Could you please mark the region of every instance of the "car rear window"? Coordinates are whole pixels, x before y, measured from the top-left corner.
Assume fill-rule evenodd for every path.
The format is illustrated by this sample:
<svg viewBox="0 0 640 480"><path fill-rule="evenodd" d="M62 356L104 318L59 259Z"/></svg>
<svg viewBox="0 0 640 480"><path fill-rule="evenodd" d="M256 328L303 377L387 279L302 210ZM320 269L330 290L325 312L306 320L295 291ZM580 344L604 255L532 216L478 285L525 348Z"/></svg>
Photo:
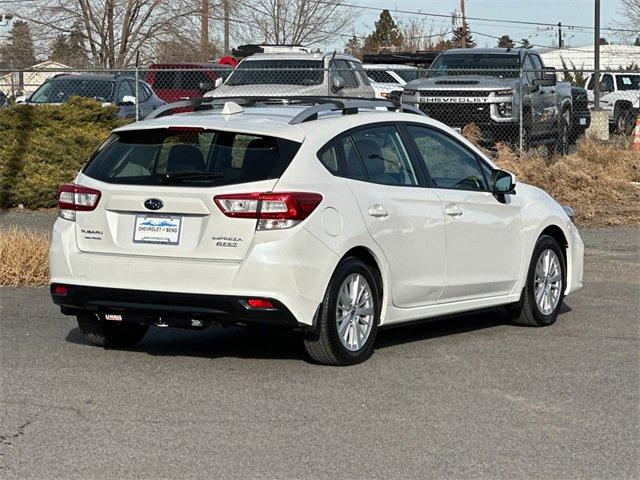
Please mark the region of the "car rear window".
<svg viewBox="0 0 640 480"><path fill-rule="evenodd" d="M238 132L229 132L180 127L178 128L124 131L111 136L98 150L84 168L83 173L98 180L118 184L210 186L235 184L279 178L287 167L300 147L299 143L279 138Z"/></svg>
<svg viewBox="0 0 640 480"><path fill-rule="evenodd" d="M324 75L323 66L322 61L308 60L283 60L245 60L235 69L226 82L226 85L234 86L260 84L262 85L269 84L294 85L309 86L322 84Z"/></svg>
<svg viewBox="0 0 640 480"><path fill-rule="evenodd" d="M62 103L68 100L69 97L74 96L93 98L104 102L112 100L115 82L108 80L78 79L59 79L46 82L32 95L29 101L32 103Z"/></svg>

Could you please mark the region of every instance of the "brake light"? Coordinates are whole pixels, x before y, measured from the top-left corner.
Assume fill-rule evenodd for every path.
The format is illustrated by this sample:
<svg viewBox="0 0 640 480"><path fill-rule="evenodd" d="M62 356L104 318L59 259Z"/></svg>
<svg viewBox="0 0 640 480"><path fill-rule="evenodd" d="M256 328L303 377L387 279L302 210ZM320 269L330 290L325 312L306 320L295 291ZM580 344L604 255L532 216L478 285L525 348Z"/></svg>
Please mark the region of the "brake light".
<svg viewBox="0 0 640 480"><path fill-rule="evenodd" d="M101 192L94 189L73 184L64 184L59 187L57 197L57 201L59 209L59 217L75 222L75 211L91 211L95 209L101 197Z"/></svg>
<svg viewBox="0 0 640 480"><path fill-rule="evenodd" d="M251 193L218 195L214 197L214 201L226 216L236 218L247 218L258 219L256 230L269 230L290 228L306 218L312 213L322 200L322 196L316 193L302 192L266 192L262 193Z"/></svg>
<svg viewBox="0 0 640 480"><path fill-rule="evenodd" d="M260 298L251 298L246 300L246 304L247 308L254 309L271 310L275 309L273 305L268 299Z"/></svg>
<svg viewBox="0 0 640 480"><path fill-rule="evenodd" d="M53 286L52 293L55 295L61 296L65 296L67 295L69 291L69 287L65 285L56 284Z"/></svg>

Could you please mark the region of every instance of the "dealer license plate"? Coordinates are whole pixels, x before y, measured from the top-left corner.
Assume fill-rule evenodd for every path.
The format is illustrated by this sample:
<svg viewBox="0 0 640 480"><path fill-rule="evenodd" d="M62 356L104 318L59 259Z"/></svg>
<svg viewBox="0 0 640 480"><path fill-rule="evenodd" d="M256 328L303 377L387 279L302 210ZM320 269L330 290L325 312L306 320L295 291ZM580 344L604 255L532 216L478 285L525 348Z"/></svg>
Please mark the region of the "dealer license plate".
<svg viewBox="0 0 640 480"><path fill-rule="evenodd" d="M150 243L155 244L178 245L180 240L182 216L157 215L136 215L135 222L133 243Z"/></svg>

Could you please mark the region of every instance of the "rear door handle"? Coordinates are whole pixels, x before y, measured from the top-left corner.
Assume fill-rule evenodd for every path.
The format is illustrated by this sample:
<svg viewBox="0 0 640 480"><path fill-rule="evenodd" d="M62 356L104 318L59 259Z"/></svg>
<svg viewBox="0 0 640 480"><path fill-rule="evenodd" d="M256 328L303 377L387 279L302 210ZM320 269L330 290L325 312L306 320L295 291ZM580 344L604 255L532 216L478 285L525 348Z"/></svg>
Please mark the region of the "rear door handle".
<svg viewBox="0 0 640 480"><path fill-rule="evenodd" d="M380 205L375 204L377 205L371 205L368 210L368 214L373 217L378 218L383 218L388 216L388 212L385 208Z"/></svg>
<svg viewBox="0 0 640 480"><path fill-rule="evenodd" d="M462 209L457 205L453 204L449 205L447 205L444 210L445 214L452 217L458 217L462 215L463 213Z"/></svg>

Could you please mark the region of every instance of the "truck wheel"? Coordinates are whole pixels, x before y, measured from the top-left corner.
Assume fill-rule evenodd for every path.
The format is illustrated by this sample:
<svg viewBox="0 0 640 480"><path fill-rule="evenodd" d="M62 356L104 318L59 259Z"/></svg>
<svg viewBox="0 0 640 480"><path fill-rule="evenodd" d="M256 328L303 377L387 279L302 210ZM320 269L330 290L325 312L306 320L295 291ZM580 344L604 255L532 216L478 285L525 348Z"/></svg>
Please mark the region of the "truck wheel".
<svg viewBox="0 0 640 480"><path fill-rule="evenodd" d="M513 322L518 325L539 327L551 325L555 322L563 301L566 284L566 270L563 253L558 243L552 236L542 235L535 246L527 275L527 280L519 302L512 304L507 307L510 316Z"/></svg>
<svg viewBox="0 0 640 480"><path fill-rule="evenodd" d="M378 293L375 279L369 267L357 258L348 258L339 264L331 279L316 319L318 331L307 335L304 339L305 348L312 359L319 364L345 366L362 362L371 356L378 326L379 312Z"/></svg>
<svg viewBox="0 0 640 480"><path fill-rule="evenodd" d="M570 114L568 110L564 112L559 120L557 138L555 144L555 152L560 155L567 155L569 152L570 138L569 140L570 131Z"/></svg>
<svg viewBox="0 0 640 480"><path fill-rule="evenodd" d="M76 316L79 327L85 339L94 345L104 347L123 348L132 347L138 344L142 339L148 330L149 326L139 324L109 321L101 320L97 314L84 313Z"/></svg>
<svg viewBox="0 0 640 480"><path fill-rule="evenodd" d="M629 108L624 108L619 110L618 114L615 121L616 123L617 132L624 135L632 135L635 125L635 118L634 114L633 109Z"/></svg>

